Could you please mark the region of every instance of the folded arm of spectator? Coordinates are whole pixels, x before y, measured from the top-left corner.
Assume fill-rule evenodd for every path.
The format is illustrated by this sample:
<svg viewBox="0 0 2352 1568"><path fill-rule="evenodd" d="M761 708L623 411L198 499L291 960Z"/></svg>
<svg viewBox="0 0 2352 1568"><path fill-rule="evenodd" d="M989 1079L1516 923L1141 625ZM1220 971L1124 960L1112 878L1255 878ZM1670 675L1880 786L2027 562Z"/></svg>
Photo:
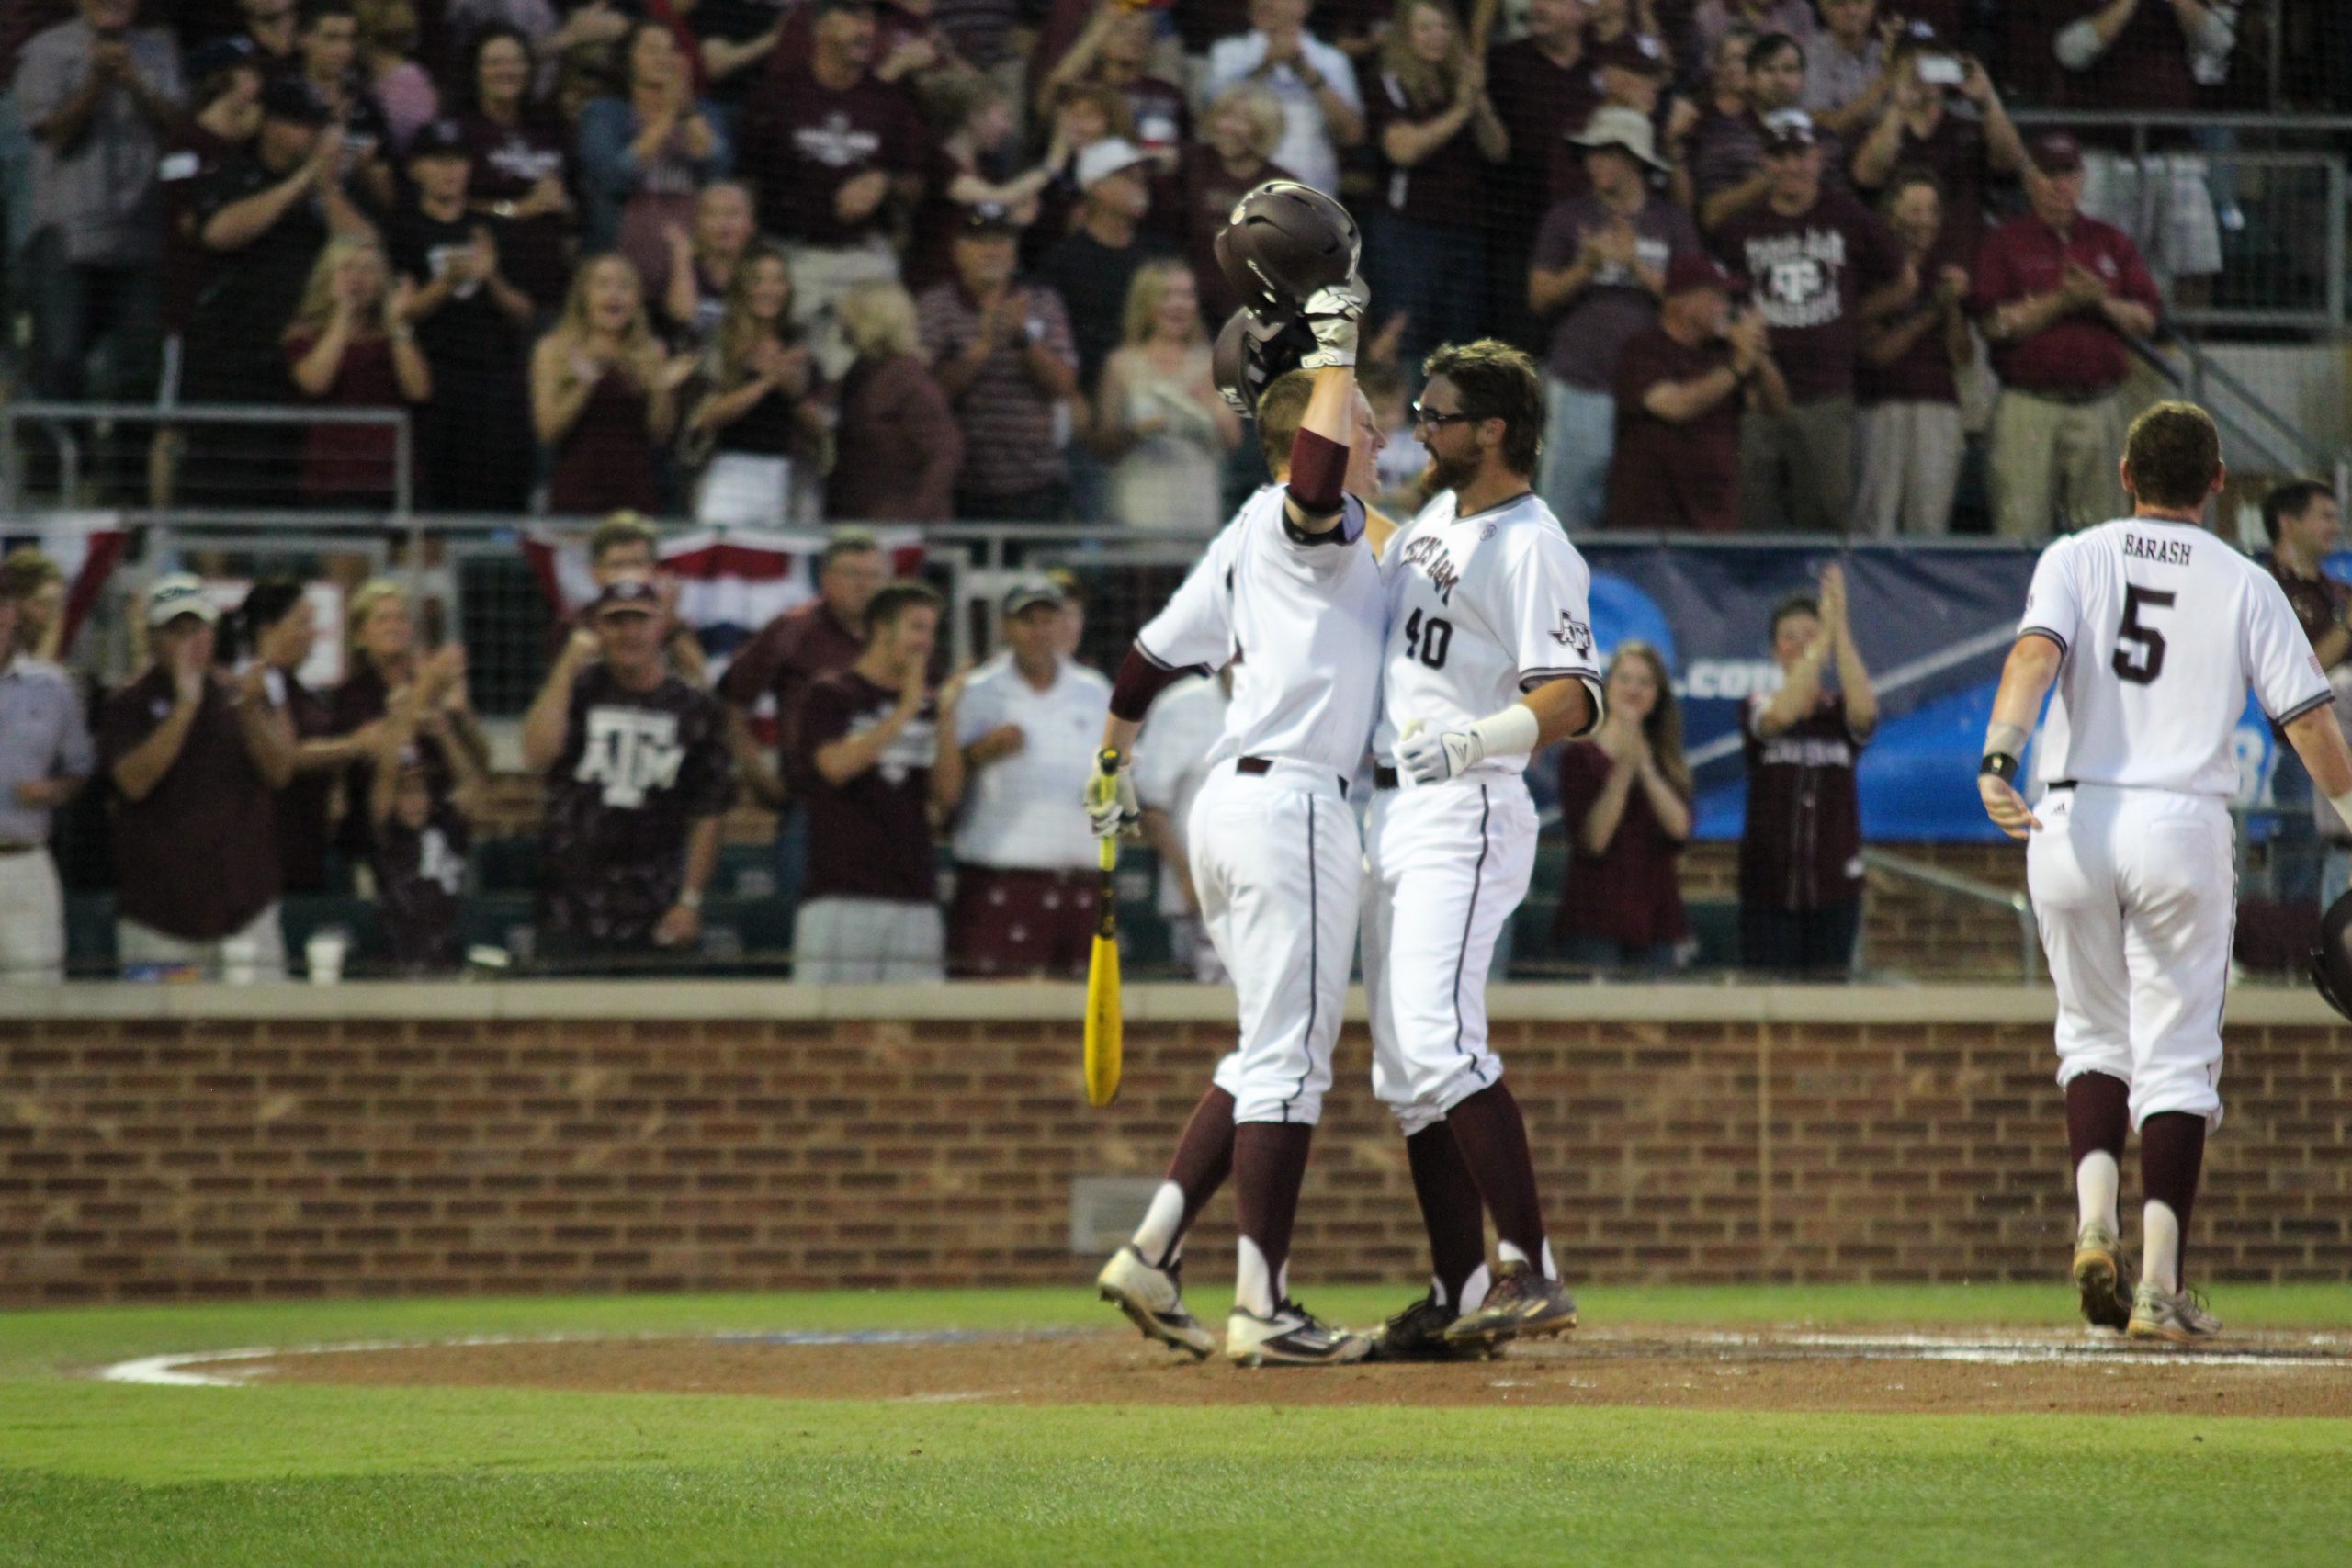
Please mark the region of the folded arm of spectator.
<svg viewBox="0 0 2352 1568"><path fill-rule="evenodd" d="M899 700L888 716L869 728L819 747L811 760L816 770L827 783L839 787L872 769L922 709L925 694L925 673L919 666L910 671L900 690ZM946 751L954 750L953 732L943 727L942 761ZM962 772L960 755L956 767L959 795Z"/></svg>

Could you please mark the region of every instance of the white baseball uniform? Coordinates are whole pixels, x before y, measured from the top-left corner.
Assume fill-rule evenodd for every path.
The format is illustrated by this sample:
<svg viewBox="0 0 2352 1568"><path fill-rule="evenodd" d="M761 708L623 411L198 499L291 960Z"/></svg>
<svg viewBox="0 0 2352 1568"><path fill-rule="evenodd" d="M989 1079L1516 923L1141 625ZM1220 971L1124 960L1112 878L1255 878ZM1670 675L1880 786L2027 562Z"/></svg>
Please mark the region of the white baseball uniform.
<svg viewBox="0 0 2352 1568"><path fill-rule="evenodd" d="M1488 1048L1484 986L1498 932L1528 891L1539 823L1522 777L1527 755L1501 755L1442 784L1379 791L1368 818L1364 976L1371 1006L1374 1088L1409 1136L1438 1122L1459 1101L1498 1079L1503 1066ZM1385 768L1408 725L1458 729L1498 711L1531 689L1564 677L1586 682L1598 715L1601 689L1589 614L1589 570L1549 508L1532 493L1464 517L1451 491L1437 496L1389 546L1383 560L1390 626L1382 661L1383 710L1373 748Z"/></svg>
<svg viewBox="0 0 2352 1568"><path fill-rule="evenodd" d="M2230 800L2239 781L2231 740L2251 683L2264 709L2282 724L2332 700L2332 692L2281 590L2265 570L2195 524L2132 517L2054 542L2038 561L2019 633L2052 639L2064 655L2037 752L2044 793L2028 852L2029 887L2058 995L2059 1082L2098 1070L2130 1084L2132 1124L2162 1112L2197 1113L2220 1123L2221 1028L2235 909Z"/></svg>
<svg viewBox="0 0 2352 1568"><path fill-rule="evenodd" d="M1284 517L1284 487L1261 489L1212 543L1167 606L1136 635L1136 649L1163 668L1236 666L1230 703L1185 833L1204 925L1238 992L1240 1043L1217 1066L1215 1081L1236 1098L1236 1122L1317 1122L1354 955L1363 863L1362 840L1346 796L1375 716L1386 603L1380 570L1363 540L1364 508L1349 497L1340 526L1326 536L1295 533Z"/></svg>

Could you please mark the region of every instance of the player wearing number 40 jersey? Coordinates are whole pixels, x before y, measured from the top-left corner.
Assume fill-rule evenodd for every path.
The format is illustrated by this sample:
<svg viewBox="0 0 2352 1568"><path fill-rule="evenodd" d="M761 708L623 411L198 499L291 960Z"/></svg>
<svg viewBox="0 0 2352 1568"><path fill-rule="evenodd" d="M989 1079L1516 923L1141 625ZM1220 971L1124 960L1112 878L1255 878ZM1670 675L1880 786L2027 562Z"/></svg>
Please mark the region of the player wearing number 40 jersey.
<svg viewBox="0 0 2352 1568"><path fill-rule="evenodd" d="M1988 816L2013 837L2028 839L2028 885L2058 995L2057 1049L2079 1213L2073 1273L2086 1318L2139 1337L2190 1343L2221 1328L2183 1283L2182 1258L2208 1131L2221 1122L2222 1021L2235 909L2229 801L2238 783L2231 739L2250 686L2339 812L2352 822L2352 757L2328 708L2332 692L2276 579L2201 526L2204 507L2225 482L2215 426L2200 408L2160 402L2132 423L2120 471L2135 513L2059 541L2042 554L1995 702L1979 782ZM2143 1198L2141 1280L2131 1285L2120 1237L2120 1158L2132 1127L2139 1131ZM2042 798L2031 810L2011 784L2029 731L2053 682L2057 689L2039 748Z"/></svg>
<svg viewBox="0 0 2352 1568"><path fill-rule="evenodd" d="M1511 1337L1558 1333L1577 1321L1546 1244L1525 1126L1487 1038L1484 985L1498 932L1528 891L1538 824L1521 773L1533 750L1556 739L1589 733L1601 718L1601 684L1589 615L1589 571L1552 513L1529 487L1545 413L1539 375L1521 352L1488 339L1432 354L1416 419L1440 493L1384 551L1390 625L1382 661L1383 716L1374 739L1376 791L1368 823L1363 966L1371 1012L1374 1089L1400 1122L1433 1254L1433 1290L1379 1331L1374 1353L1398 1359L1473 1353ZM1501 1261L1487 1270L1482 1208L1494 1217Z"/></svg>

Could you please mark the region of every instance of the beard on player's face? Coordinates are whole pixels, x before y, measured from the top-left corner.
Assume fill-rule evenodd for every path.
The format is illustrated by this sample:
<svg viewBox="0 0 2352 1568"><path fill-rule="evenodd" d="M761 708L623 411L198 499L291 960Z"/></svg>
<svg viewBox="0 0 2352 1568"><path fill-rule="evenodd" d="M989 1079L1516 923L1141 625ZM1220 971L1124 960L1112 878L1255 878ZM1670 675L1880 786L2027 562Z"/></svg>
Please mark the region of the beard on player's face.
<svg viewBox="0 0 2352 1568"><path fill-rule="evenodd" d="M1477 476L1479 466L1476 446L1468 445L1467 436L1455 436L1452 442L1442 435L1438 438L1447 446L1448 451L1438 451L1433 443L1430 454L1430 470L1432 482L1440 490L1460 490L1473 481ZM1458 440L1466 450L1451 450Z"/></svg>

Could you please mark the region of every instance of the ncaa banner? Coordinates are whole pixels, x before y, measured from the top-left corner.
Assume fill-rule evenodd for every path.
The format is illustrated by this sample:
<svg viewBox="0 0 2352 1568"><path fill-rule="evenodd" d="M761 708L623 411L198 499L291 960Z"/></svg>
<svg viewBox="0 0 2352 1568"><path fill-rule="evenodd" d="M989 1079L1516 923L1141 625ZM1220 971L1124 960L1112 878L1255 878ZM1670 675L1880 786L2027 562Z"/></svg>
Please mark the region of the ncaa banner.
<svg viewBox="0 0 2352 1568"><path fill-rule="evenodd" d="M1576 540L1591 569L1594 637L1604 657L1627 637L1651 642L1664 656L1682 706L1686 748L1698 782L1697 835L1710 840L1737 837L1745 812L1743 714L1749 697L1777 691L1781 676L1769 651L1773 607L1793 593L1815 592L1822 567L1841 564L1848 585L1849 620L1881 703L1882 721L1858 768L1865 840L1876 841L1994 840L2002 837L1983 816L1973 778L1999 673L2022 611L2040 547L1971 541L1883 543L1720 542L1661 544L1585 535ZM2242 805L2265 800L2273 745L2267 722L2251 699L2236 733Z"/></svg>

